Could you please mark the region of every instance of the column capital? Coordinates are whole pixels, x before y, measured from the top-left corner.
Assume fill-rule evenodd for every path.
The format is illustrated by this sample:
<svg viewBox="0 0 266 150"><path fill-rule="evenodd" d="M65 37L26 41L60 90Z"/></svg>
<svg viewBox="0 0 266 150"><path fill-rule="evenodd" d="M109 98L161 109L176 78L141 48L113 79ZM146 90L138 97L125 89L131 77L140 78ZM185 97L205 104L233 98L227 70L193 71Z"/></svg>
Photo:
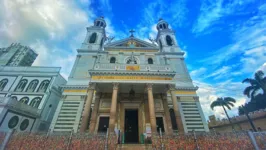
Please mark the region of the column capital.
<svg viewBox="0 0 266 150"><path fill-rule="evenodd" d="M147 83L146 86L146 90L152 90L152 88L153 84L151 83Z"/></svg>
<svg viewBox="0 0 266 150"><path fill-rule="evenodd" d="M168 84L167 86L168 90L173 91L175 91L176 90L175 85L172 84Z"/></svg>
<svg viewBox="0 0 266 150"><path fill-rule="evenodd" d="M113 90L118 90L119 86L119 83L113 83Z"/></svg>
<svg viewBox="0 0 266 150"><path fill-rule="evenodd" d="M96 86L96 83L89 83L88 91L89 90L95 90Z"/></svg>

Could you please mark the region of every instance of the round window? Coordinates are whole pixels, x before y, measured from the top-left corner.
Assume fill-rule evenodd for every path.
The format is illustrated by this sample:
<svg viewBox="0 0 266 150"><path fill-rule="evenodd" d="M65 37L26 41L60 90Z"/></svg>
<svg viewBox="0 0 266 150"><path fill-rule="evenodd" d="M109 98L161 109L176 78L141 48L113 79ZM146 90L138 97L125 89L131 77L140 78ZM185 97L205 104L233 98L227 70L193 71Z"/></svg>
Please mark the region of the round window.
<svg viewBox="0 0 266 150"><path fill-rule="evenodd" d="M8 124L8 126L11 130L13 128L18 124L19 118L18 116L14 116L9 120Z"/></svg>
<svg viewBox="0 0 266 150"><path fill-rule="evenodd" d="M20 125L20 130L24 131L28 126L29 125L29 121L30 120L26 119L25 120L24 119Z"/></svg>

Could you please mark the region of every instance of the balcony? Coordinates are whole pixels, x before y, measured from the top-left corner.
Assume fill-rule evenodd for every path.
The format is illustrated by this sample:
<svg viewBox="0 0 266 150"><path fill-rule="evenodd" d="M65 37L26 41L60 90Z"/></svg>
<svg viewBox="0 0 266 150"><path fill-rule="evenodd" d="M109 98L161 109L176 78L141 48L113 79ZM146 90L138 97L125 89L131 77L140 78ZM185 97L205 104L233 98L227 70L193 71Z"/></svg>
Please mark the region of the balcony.
<svg viewBox="0 0 266 150"><path fill-rule="evenodd" d="M9 97L0 97L0 108L1 106L17 112L32 116L33 117L39 117L41 112L42 111L37 108L33 107L32 107L26 104L20 102L16 100L14 100Z"/></svg>
<svg viewBox="0 0 266 150"><path fill-rule="evenodd" d="M95 64L94 69L94 70L101 71L134 71L142 71L160 72L173 72L170 65L166 65L150 64L143 65L133 64L123 64L105 63L98 63L100 64Z"/></svg>

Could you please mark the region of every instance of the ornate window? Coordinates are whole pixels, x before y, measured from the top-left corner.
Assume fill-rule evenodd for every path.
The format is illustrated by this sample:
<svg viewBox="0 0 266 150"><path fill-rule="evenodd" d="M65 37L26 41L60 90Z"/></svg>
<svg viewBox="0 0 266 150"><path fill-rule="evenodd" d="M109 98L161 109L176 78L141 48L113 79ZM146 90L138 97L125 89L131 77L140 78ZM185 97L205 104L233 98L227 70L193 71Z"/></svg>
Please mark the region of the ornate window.
<svg viewBox="0 0 266 150"><path fill-rule="evenodd" d="M148 58L148 64L153 64L153 59L152 58Z"/></svg>
<svg viewBox="0 0 266 150"><path fill-rule="evenodd" d="M39 87L37 92L45 92L50 82L49 80L46 80L42 81L42 82Z"/></svg>
<svg viewBox="0 0 266 150"><path fill-rule="evenodd" d="M25 104L28 104L29 100L29 98L28 97L24 97L20 99L20 103L21 102Z"/></svg>
<svg viewBox="0 0 266 150"><path fill-rule="evenodd" d="M110 62L111 63L115 63L116 62L116 58L115 57L111 57Z"/></svg>
<svg viewBox="0 0 266 150"><path fill-rule="evenodd" d="M31 81L28 86L26 92L34 92L34 91L36 88L39 82L37 79L32 81Z"/></svg>
<svg viewBox="0 0 266 150"><path fill-rule="evenodd" d="M41 101L41 98L37 97L35 98L30 102L30 106L38 108L39 105Z"/></svg>
<svg viewBox="0 0 266 150"><path fill-rule="evenodd" d="M3 91L8 82L8 79L2 79L0 82L0 91Z"/></svg>
<svg viewBox="0 0 266 150"><path fill-rule="evenodd" d="M16 96L12 96L11 98L12 100L16 100L17 102L17 97Z"/></svg>
<svg viewBox="0 0 266 150"><path fill-rule="evenodd" d="M97 34L96 33L92 33L91 37L90 35L89 43L95 43L96 41Z"/></svg>
<svg viewBox="0 0 266 150"><path fill-rule="evenodd" d="M29 124L29 120L27 119L25 119L21 122L20 127L21 132L22 131L26 130Z"/></svg>
<svg viewBox="0 0 266 150"><path fill-rule="evenodd" d="M172 46L173 45L173 41L171 37L168 35L166 37L166 41L168 46Z"/></svg>
<svg viewBox="0 0 266 150"><path fill-rule="evenodd" d="M15 91L20 92L22 92L24 89L28 81L27 79L24 79L20 81L15 90Z"/></svg>
<svg viewBox="0 0 266 150"><path fill-rule="evenodd" d="M18 116L14 116L9 120L8 125L8 127L11 129L17 126L17 125L19 121L19 117Z"/></svg>

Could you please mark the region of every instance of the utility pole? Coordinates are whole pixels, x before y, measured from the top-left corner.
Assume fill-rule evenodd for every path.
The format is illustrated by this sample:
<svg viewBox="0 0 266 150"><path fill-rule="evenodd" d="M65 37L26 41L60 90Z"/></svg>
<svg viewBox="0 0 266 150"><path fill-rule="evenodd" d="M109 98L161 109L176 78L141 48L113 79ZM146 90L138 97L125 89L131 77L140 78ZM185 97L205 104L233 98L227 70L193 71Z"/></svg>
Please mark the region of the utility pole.
<svg viewBox="0 0 266 150"><path fill-rule="evenodd" d="M253 123L253 122L249 116L247 111L244 105L241 105L242 109L243 109L245 114L247 117L250 124L253 129L254 132L258 132L257 131Z"/></svg>

